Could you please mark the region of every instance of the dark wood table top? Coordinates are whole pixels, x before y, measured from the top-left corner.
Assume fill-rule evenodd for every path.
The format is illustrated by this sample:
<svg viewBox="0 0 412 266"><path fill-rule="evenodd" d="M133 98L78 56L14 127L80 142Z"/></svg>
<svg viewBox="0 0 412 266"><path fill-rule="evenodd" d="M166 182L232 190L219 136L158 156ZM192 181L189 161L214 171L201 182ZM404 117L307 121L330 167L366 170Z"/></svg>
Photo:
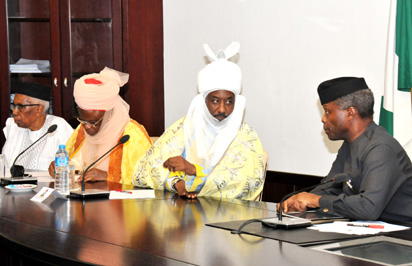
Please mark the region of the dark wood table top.
<svg viewBox="0 0 412 266"><path fill-rule="evenodd" d="M224 201L208 198L200 198L196 200L186 200L178 198L169 193L156 191L156 199L98 200L81 201L72 199L67 201L58 199L49 204L36 203L29 200L35 192L16 193L0 188L0 237L23 248L27 248L71 263L76 262L107 265L184 265L188 264L195 265L376 265L358 260L325 253L287 243L248 235L233 235L228 231L206 226L207 223L275 216L274 203L239 201ZM118 185L108 184L111 189L121 189ZM101 183L93 186L107 186Z"/></svg>

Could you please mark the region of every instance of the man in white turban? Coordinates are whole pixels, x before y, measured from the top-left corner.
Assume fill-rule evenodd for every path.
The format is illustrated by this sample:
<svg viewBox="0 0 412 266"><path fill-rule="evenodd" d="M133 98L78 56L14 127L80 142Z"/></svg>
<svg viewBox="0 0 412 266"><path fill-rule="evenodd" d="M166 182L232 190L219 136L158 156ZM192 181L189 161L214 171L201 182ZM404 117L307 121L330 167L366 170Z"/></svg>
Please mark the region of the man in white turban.
<svg viewBox="0 0 412 266"><path fill-rule="evenodd" d="M85 181L107 181L125 184L131 184L132 174L137 160L144 155L147 150L151 145L151 141L144 127L129 117L129 106L118 94L121 86L127 83L129 75L106 67L99 73L88 74L82 77L75 82L74 89L74 96L76 104L77 119L80 123L67 142L66 146L70 159L78 169L83 170L115 145L123 135L129 135L130 139L125 143L118 146L88 171L85 177ZM52 164L49 170L50 174L53 174L54 164Z"/></svg>
<svg viewBox="0 0 412 266"><path fill-rule="evenodd" d="M200 71L198 77L198 87L199 93L192 101L186 116L172 124L138 163L133 181L135 185L139 186L172 191L183 197L192 198L199 196L206 196L222 198L235 198L253 200L257 199L262 190L264 181L264 154L262 145L255 131L243 121L245 106L245 97L240 95L241 87L241 72L239 66L227 60L239 52L239 44L235 42L224 50L215 55L208 45L204 45L207 55L213 61Z"/></svg>

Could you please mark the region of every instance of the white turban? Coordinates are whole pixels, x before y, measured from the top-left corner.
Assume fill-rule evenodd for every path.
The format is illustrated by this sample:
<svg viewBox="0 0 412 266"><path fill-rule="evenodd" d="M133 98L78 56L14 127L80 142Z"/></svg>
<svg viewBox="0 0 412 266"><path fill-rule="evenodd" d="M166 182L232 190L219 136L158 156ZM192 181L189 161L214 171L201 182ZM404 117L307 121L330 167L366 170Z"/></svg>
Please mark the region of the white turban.
<svg viewBox="0 0 412 266"><path fill-rule="evenodd" d="M218 89L222 89L231 91L235 94L240 94L241 88L241 72L240 67L236 64L227 60L235 55L239 52L240 44L237 42L233 42L223 51L219 51L217 55L214 54L209 45L205 44L203 45L206 53L212 62L206 66L199 72L198 77L198 89L200 93L208 92Z"/></svg>
<svg viewBox="0 0 412 266"><path fill-rule="evenodd" d="M242 123L246 101L244 96L240 95L241 87L241 70L236 64L226 60L238 53L240 46L238 42L233 42L224 50L215 55L208 45L204 45L205 50L212 62L205 67L199 72L198 79L198 89L199 93L192 101L184 122L184 134L186 159L191 163L198 164L210 170L219 162L230 145L236 136ZM226 118L220 121L211 115L206 104L205 99L208 94L217 90L227 90L235 93L235 104L233 112Z"/></svg>

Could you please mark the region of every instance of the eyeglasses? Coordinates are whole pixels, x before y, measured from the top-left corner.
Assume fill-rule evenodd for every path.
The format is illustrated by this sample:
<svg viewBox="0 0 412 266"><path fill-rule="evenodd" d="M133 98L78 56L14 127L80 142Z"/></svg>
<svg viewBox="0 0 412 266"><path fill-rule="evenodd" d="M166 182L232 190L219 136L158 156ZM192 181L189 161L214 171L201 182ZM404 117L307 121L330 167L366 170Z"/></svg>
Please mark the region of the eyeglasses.
<svg viewBox="0 0 412 266"><path fill-rule="evenodd" d="M10 105L10 109L13 110L15 110L16 109L20 111L25 109L27 107L36 106L40 106L40 104L19 104L11 103Z"/></svg>
<svg viewBox="0 0 412 266"><path fill-rule="evenodd" d="M83 120L78 117L76 118L79 122L80 123L85 126L87 125L93 127L97 127L97 126L103 119L103 118L102 116L99 120L92 122Z"/></svg>

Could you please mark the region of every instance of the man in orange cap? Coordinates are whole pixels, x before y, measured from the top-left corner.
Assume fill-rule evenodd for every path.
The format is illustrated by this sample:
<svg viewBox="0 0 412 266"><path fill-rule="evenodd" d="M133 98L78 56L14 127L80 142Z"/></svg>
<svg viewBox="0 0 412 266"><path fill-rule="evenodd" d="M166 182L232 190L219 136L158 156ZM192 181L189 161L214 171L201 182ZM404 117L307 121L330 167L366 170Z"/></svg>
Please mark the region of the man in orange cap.
<svg viewBox="0 0 412 266"><path fill-rule="evenodd" d="M85 177L85 181L106 181L116 182L124 184L132 184L131 180L135 164L138 159L145 154L146 150L151 146L151 141L144 127L129 117L129 106L118 94L120 89L128 80L128 74L119 72L106 67L99 73L95 73L83 76L75 82L74 89L74 96L77 107L77 119L80 123L68 141L66 146L71 160L77 169L84 169L116 144L123 135L130 135L130 140L124 144L120 145L109 154L98 162L93 168L88 171ZM50 172L53 172L53 165L51 165Z"/></svg>

